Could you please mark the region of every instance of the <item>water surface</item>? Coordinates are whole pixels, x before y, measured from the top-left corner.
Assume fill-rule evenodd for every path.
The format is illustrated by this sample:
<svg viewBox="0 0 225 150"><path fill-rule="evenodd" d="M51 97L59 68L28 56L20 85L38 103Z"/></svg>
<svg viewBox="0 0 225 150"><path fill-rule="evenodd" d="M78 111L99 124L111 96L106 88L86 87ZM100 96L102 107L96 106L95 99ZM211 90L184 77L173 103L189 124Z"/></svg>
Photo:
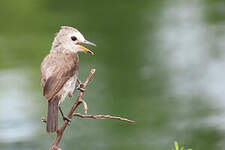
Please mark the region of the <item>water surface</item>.
<svg viewBox="0 0 225 150"><path fill-rule="evenodd" d="M88 88L85 97L89 107L89 114L109 114L127 117L138 122L134 125L114 120L89 120L74 118L70 127L66 131L60 146L64 149L109 149L138 150L153 149L158 150L171 149L175 139L188 148L199 150L223 149L225 145L224 128L225 118L224 111L225 71L224 73L225 63L224 43L225 37L225 2L209 0L182 0L152 1L148 0L136 1L121 0L107 1L70 1L66 2L49 0L13 1L0 1L0 15L1 19L0 28L0 128L0 150L39 150L48 149L54 139L54 135L50 135L45 132L45 126L39 119L47 113L47 101L42 97L40 85L40 63L49 50L55 34L59 29L61 25L73 26L80 30L88 40L98 43L96 48L90 47L95 52L96 56L80 53L80 64L79 77L84 80L92 67L97 69L94 79ZM63 105L64 111L68 111L72 104L74 99L67 100Z"/></svg>

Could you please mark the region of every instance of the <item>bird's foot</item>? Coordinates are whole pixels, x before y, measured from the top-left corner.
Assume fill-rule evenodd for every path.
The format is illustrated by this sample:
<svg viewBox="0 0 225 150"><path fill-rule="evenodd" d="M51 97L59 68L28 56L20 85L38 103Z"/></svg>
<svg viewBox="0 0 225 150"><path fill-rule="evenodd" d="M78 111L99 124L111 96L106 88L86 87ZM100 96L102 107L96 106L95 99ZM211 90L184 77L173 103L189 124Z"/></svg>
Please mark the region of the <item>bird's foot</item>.
<svg viewBox="0 0 225 150"><path fill-rule="evenodd" d="M76 89L82 91L80 92L85 92L86 88L85 90L84 85L83 83L79 83L79 84L76 88Z"/></svg>
<svg viewBox="0 0 225 150"><path fill-rule="evenodd" d="M66 121L64 120L68 121L69 125L71 123L71 119L66 116L63 116L63 120Z"/></svg>
<svg viewBox="0 0 225 150"><path fill-rule="evenodd" d="M65 115L64 114L61 107L59 105L59 109L61 114L64 121L67 120L68 122L69 125L71 121L71 119L69 118Z"/></svg>

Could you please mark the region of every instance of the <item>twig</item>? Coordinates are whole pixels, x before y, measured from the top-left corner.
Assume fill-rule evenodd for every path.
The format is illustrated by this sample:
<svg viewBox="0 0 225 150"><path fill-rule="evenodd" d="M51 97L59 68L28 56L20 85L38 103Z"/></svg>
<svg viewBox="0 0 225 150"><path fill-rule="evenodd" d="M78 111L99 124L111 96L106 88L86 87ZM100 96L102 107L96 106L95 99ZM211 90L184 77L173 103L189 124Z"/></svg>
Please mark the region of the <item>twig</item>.
<svg viewBox="0 0 225 150"><path fill-rule="evenodd" d="M66 120L65 120L62 125L61 128L60 127L57 131L57 136L52 145L50 149L51 150L59 150L59 147L58 146L60 142L63 135L64 131L68 125L68 121ZM73 114L76 109L81 103L80 101L81 101L84 94L84 92L80 91L79 95L76 100L68 115L68 117L70 120L73 116ZM88 84L91 80L96 70L97 69L92 69L90 72L90 73L83 85L84 90L86 88Z"/></svg>
<svg viewBox="0 0 225 150"><path fill-rule="evenodd" d="M84 92L88 84L91 80L96 70L94 69L93 68L90 72L90 73L86 80L82 85L81 89L77 98L67 117L70 119L72 119L73 116L76 116L81 118L85 118L102 119L115 119L131 123L136 123L135 121L129 120L125 118L118 117L109 115L87 115L87 114L88 107L86 102L82 99L84 94ZM65 130L68 125L69 122L66 120L65 120L60 128L57 129L56 134L57 132L56 138L53 142L52 147L51 145L50 150L61 150L58 146L62 138L63 134ZM84 110L84 112L86 115L83 115L79 113L74 113L76 109L77 109L80 104L83 104ZM41 121L46 123L47 122L46 118L41 118ZM78 78L78 83L81 84L81 82Z"/></svg>
<svg viewBox="0 0 225 150"><path fill-rule="evenodd" d="M41 119L42 122L47 123L47 119L43 117Z"/></svg>
<svg viewBox="0 0 225 150"><path fill-rule="evenodd" d="M83 115L79 113L74 113L73 116L76 116L81 118L85 118L100 119L114 119L123 121L131 123L137 123L135 121L127 119L128 118L116 117L118 116L104 115Z"/></svg>
<svg viewBox="0 0 225 150"><path fill-rule="evenodd" d="M87 103L83 100L81 98L80 102L83 104L84 109L84 113L87 114L88 108Z"/></svg>

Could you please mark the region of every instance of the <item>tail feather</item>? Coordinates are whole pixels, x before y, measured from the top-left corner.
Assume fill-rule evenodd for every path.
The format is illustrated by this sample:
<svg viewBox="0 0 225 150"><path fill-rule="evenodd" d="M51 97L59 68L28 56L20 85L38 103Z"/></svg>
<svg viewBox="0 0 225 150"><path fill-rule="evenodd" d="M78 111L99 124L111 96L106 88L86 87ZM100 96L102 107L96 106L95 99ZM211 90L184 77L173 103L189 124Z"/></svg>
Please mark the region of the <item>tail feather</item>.
<svg viewBox="0 0 225 150"><path fill-rule="evenodd" d="M48 111L47 120L46 131L50 133L53 132L55 132L57 130L58 124L58 109L59 101L57 96L52 99L53 100L48 101Z"/></svg>

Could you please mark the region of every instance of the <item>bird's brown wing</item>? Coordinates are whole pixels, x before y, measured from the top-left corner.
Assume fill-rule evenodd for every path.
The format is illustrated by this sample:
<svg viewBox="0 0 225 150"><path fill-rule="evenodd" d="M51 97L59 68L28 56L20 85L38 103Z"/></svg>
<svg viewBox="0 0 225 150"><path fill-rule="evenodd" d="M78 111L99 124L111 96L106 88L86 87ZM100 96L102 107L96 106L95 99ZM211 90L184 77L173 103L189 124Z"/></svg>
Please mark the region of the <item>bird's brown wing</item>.
<svg viewBox="0 0 225 150"><path fill-rule="evenodd" d="M73 76L77 73L79 64L78 56L76 53L68 51L69 52L64 52L52 52L44 58L44 59L41 65L41 83L43 91L43 95L45 96L47 100L51 100L61 89L66 82L67 81Z"/></svg>

